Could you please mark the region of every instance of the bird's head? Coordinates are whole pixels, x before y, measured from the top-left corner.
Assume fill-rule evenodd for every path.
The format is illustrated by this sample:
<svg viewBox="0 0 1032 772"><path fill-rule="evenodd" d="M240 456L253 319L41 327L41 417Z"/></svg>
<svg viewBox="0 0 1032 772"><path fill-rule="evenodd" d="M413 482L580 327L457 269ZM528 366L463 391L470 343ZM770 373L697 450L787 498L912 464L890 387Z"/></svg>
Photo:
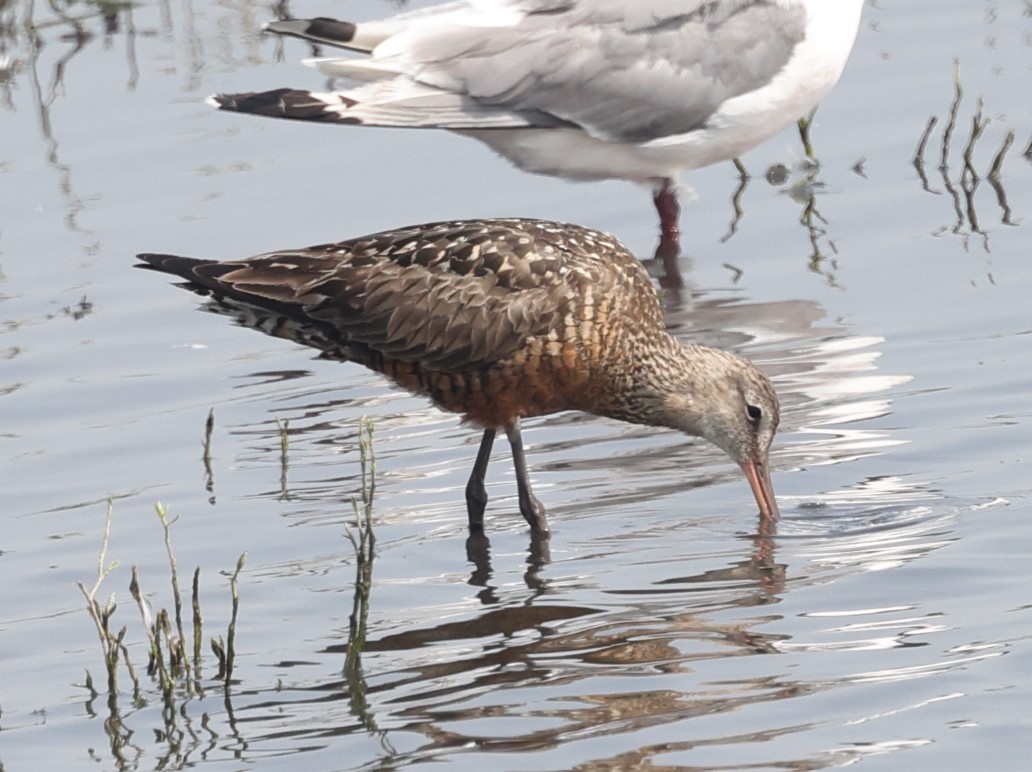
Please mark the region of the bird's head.
<svg viewBox="0 0 1032 772"><path fill-rule="evenodd" d="M722 449L740 466L747 478L763 517L773 521L778 519L779 511L770 479L769 450L779 423L780 413L777 395L768 377L751 362L730 353L702 346L684 346L680 359L684 364L662 391L660 410L663 424L710 441Z"/></svg>

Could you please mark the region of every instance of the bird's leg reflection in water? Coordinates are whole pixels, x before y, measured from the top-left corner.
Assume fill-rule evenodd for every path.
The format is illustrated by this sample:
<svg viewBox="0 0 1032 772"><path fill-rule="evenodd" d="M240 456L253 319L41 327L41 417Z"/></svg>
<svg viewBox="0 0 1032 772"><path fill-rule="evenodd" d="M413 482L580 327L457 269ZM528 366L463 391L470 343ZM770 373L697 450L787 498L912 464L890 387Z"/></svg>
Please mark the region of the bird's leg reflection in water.
<svg viewBox="0 0 1032 772"><path fill-rule="evenodd" d="M708 572L698 577L673 578L662 583L694 583L698 581L723 581L732 576L739 581L744 577L752 579L766 597L781 592L785 589L786 565L775 563L777 522L760 514L756 533L742 536L752 541L753 549L751 555L728 568ZM473 569L467 583L471 586L482 588L476 595L483 605L496 605L501 602L495 586L490 583L494 575L490 552L490 540L482 529L470 532L466 540L466 556ZM542 570L551 563L550 540L546 534L532 532L526 560L527 569L524 574L525 586L534 593L529 600L548 592L548 582L541 575Z"/></svg>
<svg viewBox="0 0 1032 772"><path fill-rule="evenodd" d="M495 587L489 583L493 576L493 569L490 556L490 541L482 529L477 531L472 530L466 540L466 553L467 559L473 568L468 584L474 587L483 588L476 594L483 605L493 605L499 602Z"/></svg>
<svg viewBox="0 0 1032 772"><path fill-rule="evenodd" d="M524 575L524 580L528 588L542 594L547 588L547 583L540 575L541 570L550 563L550 543L548 539L541 536L532 534L527 559L527 569Z"/></svg>
<svg viewBox="0 0 1032 772"><path fill-rule="evenodd" d="M489 583L494 574L490 554L490 541L484 531L471 531L466 541L466 551L467 559L473 566L468 585L483 588L476 594L483 605L493 605L500 602L495 587ZM540 575L541 570L550 563L550 544L547 534L532 533L528 550L527 569L524 575L525 584L536 596L544 593L547 589L547 583Z"/></svg>

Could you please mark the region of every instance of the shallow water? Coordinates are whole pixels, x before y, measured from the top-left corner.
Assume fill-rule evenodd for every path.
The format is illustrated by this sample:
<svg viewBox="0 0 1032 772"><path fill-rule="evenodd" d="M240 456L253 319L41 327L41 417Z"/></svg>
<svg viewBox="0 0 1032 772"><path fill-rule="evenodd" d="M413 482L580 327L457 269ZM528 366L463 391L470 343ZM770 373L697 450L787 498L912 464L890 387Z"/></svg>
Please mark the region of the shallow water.
<svg viewBox="0 0 1032 772"><path fill-rule="evenodd" d="M37 3L0 6L0 565L8 587L0 613L0 765L7 769L227 767L336 769L492 765L502 770L810 768L866 762L880 769L978 768L1024 769L1030 738L1029 500L1032 162L1021 154L1032 140L1032 20L1027 2L883 2L869 7L846 76L818 112L814 140L822 168L808 183L796 134L789 131L744 158L753 178L738 197L743 217L733 222L737 175L728 163L689 175L699 198L685 207L685 291L667 297L669 322L681 337L736 349L773 374L784 404L773 474L784 518L774 538L759 538L753 502L739 471L716 450L680 436L568 413L528 422L529 464L555 531L547 557L531 549L503 447L489 470L488 545L467 545L463 491L477 434L356 366L315 361L308 350L231 325L161 277L130 269L133 253L150 250L228 258L442 218L520 215L570 220L614 232L642 256L654 247L655 223L646 192L624 183L581 185L520 174L479 146L450 135L311 127L215 113L200 102L210 92L320 83L296 62L308 48L256 35L273 10L241 3L143 4L102 19L91 4L68 5L65 20ZM153 504L167 504L182 583L198 565L206 636L225 634L230 612L229 574L244 550L234 683L223 690L206 646L200 695L177 694L172 712L163 712L160 688L143 671L138 701L123 670L115 700L82 688L87 668L103 692L101 650L76 582L94 582L109 498L114 511L108 560L119 561L99 594L116 593L131 657L142 672L147 640L127 588L133 564L156 607L170 606L168 562ZM342 676L357 564L346 532L361 485L359 417L374 418L376 541L366 647L359 675ZM383 15L392 4L367 0L336 9L314 2L290 5L293 15ZM962 188L963 152L980 99L988 123L971 156L981 183ZM955 57L964 91L945 171L939 169L943 127L952 98ZM940 117L925 153L927 186L910 160L930 115ZM995 189L985 177L1009 130L1016 132ZM215 412L210 478L200 457L208 408ZM790 169L786 184L769 184L764 172L777 162ZM284 468L278 427L286 423L290 443Z"/></svg>

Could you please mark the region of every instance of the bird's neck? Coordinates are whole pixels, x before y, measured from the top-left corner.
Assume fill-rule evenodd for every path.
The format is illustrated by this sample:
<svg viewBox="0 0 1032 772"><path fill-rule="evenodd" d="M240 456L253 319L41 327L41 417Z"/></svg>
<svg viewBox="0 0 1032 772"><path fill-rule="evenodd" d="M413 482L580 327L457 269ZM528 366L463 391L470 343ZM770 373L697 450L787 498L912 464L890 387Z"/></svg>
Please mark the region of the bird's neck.
<svg viewBox="0 0 1032 772"><path fill-rule="evenodd" d="M690 394L697 390L696 366L700 357L704 359L709 348L682 344L664 331L645 339L631 341L622 355L609 362L600 375L604 386L588 412L627 422L657 426L670 426L669 403L671 394Z"/></svg>

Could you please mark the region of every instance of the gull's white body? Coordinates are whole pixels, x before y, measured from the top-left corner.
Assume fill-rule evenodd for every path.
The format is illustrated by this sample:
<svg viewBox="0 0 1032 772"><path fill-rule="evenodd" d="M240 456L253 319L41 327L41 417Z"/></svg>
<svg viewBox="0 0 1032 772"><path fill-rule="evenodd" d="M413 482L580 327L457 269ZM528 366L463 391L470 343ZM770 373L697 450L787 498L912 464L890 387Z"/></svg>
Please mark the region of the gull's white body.
<svg viewBox="0 0 1032 772"><path fill-rule="evenodd" d="M639 36L655 18L705 5L697 1L630 0L565 3L510 0L470 0L412 12L380 22L358 23L351 48L369 51L369 57L309 59L305 62L326 74L370 84L341 92L359 104L341 108L338 92L311 95L365 124L448 128L483 141L524 170L574 179L618 178L645 182L676 177L679 172L737 157L790 125L814 108L840 78L857 32L863 0L778 0L769 4L740 2L741 11L732 19L750 33L748 15L763 6L766 21L782 16L788 25L804 15L804 33L793 45L785 63L771 55L769 71L758 73L758 86L738 94L731 90L704 108L695 127L670 134L661 127L631 139L620 136L620 92L630 90L660 104L665 112L701 108L675 83L679 68L697 80L720 78L727 61L706 62L707 51L687 51L685 58L639 62L637 67L606 70L605 51L588 47L603 34ZM540 51L542 34L552 34L554 48L565 47L564 60L579 56L585 63L550 79L547 114L574 125L536 126L518 113L537 106L532 86L522 90L517 101L496 100L495 95L549 67L547 63L518 57L521 33ZM562 5L599 8L598 16L623 18L617 24L581 18L579 25L563 29L559 12L553 30L521 32L531 11ZM481 61L485 70L472 78L463 76L478 59L478 38L496 38L513 35L513 51ZM758 13L753 40L747 41L762 70L763 47L779 36ZM579 100L597 98L610 98L613 109L603 116L583 106ZM482 100L475 112L445 104L447 94ZM719 46L726 33L719 24L710 29L708 45ZM612 80L612 96L606 97L606 79ZM464 61L459 73L446 64ZM484 109L483 101L495 102L493 109Z"/></svg>
<svg viewBox="0 0 1032 772"><path fill-rule="evenodd" d="M283 20L266 25L270 31L357 52L363 55L307 60L324 74L358 83L341 91L321 92L285 88L262 92L213 96L211 101L223 110L322 123L449 130L482 141L523 170L577 180L620 179L651 184L662 237L656 253L669 267L680 251L676 181L680 172L738 157L810 112L839 79L854 44L864 0L463 0L374 22L352 23L329 19Z"/></svg>

